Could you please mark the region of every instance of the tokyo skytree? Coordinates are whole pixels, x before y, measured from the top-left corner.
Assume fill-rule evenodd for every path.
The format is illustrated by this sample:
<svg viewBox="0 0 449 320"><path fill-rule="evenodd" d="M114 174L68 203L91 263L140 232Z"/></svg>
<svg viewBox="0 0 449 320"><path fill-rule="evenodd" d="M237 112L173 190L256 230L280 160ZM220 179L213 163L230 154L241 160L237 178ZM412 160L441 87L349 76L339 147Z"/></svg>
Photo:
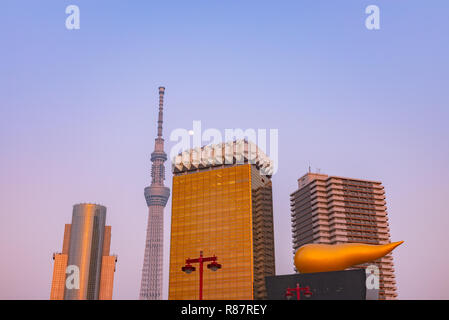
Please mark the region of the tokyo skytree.
<svg viewBox="0 0 449 320"><path fill-rule="evenodd" d="M149 212L146 239L145 250L140 292L140 300L160 300L162 297L162 280L163 274L162 270L163 258L163 221L164 209L170 194L170 189L164 186L165 174L165 168L164 163L167 159L167 155L164 151L164 140L162 137L163 115L163 102L165 87L159 87L159 108L157 136L155 140L155 147L151 157L152 164L151 175L151 185L144 189L144 193Z"/></svg>

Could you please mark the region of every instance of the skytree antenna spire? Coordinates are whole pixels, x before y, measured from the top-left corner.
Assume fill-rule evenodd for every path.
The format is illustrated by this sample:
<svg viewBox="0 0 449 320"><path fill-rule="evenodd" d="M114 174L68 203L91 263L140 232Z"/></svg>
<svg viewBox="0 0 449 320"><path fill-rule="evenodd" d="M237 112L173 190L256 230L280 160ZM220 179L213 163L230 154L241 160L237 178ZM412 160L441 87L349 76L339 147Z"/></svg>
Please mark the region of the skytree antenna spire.
<svg viewBox="0 0 449 320"><path fill-rule="evenodd" d="M157 136L158 138L162 138L163 119L163 101L164 97L165 89L164 87L159 87L159 105L158 124L158 131Z"/></svg>
<svg viewBox="0 0 449 320"><path fill-rule="evenodd" d="M163 118L163 100L165 91L165 87L159 87L159 107L157 136L155 140L155 147L151 157L152 166L151 173L151 185L144 189L144 193L149 212L146 239L145 250L140 292L140 300L160 300L162 297L162 279L163 275L162 271L163 257L163 213L170 194L170 189L164 186L165 174L164 162L168 159L164 149L164 139L162 138Z"/></svg>

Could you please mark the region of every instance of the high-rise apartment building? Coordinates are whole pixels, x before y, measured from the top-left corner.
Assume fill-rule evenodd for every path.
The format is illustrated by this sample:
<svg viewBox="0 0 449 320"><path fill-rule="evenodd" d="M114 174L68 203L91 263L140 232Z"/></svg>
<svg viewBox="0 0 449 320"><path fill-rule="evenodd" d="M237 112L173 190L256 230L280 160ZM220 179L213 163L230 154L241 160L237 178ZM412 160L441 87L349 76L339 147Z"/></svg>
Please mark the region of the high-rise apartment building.
<svg viewBox="0 0 449 320"><path fill-rule="evenodd" d="M53 255L54 263L54 268L50 300L108 300L112 299L115 267L117 260L117 256L110 255L111 227L105 225L106 217L106 207L95 204L78 204L73 206L72 223L65 225L63 248L61 253L56 253ZM65 280L69 280L69 285L68 287ZM70 275L71 279L67 279Z"/></svg>
<svg viewBox="0 0 449 320"><path fill-rule="evenodd" d="M293 241L294 254L298 248L307 243L338 244L346 243L385 244L391 242L390 238L384 187L381 182L331 176L309 172L298 180L298 190L291 194L291 206ZM371 263L357 266L355 268L364 268L372 263L378 266L380 273L379 299L393 299L397 297L392 253Z"/></svg>
<svg viewBox="0 0 449 320"><path fill-rule="evenodd" d="M266 299L265 276L275 275L273 223L272 190L271 177L265 174L271 163L267 156L253 144L241 140L186 151L176 157L173 166L172 208L169 289L169 299L199 299L199 271L188 274L181 271L187 258L197 258L201 251L207 256L216 256L222 268L215 272L204 270L203 299Z"/></svg>
<svg viewBox="0 0 449 320"><path fill-rule="evenodd" d="M167 155L164 151L164 140L162 136L163 122L163 100L165 89L164 87L159 87L159 108L157 136L155 140L155 148L151 156L152 165L151 172L151 185L144 189L144 194L148 208L148 219L146 239L140 291L140 300L160 300L162 297L162 280L163 274L162 270L163 256L163 219L164 209L170 194L170 189L164 186L165 174L165 168L164 163L167 159Z"/></svg>

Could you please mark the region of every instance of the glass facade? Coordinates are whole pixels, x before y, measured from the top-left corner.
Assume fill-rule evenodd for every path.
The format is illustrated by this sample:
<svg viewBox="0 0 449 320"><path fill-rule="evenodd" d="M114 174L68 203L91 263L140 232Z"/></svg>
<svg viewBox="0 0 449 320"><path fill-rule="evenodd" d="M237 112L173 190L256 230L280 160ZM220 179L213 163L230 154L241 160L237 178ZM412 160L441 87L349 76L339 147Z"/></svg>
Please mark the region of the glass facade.
<svg viewBox="0 0 449 320"><path fill-rule="evenodd" d="M198 258L201 250L205 257L216 255L222 268L214 272L210 270L204 264L203 299L254 299L254 261L253 228L252 170L256 170L254 165L245 164L214 169L210 168L200 171L173 176L171 237L169 284L169 299L181 300L186 299L198 299L199 293L199 266L195 265L196 271L188 275L181 270L187 258ZM274 276L274 245L272 251L272 272ZM272 211L270 202L271 224L272 229Z"/></svg>
<svg viewBox="0 0 449 320"><path fill-rule="evenodd" d="M68 258L67 254L60 253L56 253L53 257L54 261L54 269L52 283L51 291L50 300L63 300L64 298L65 281L66 277L67 258Z"/></svg>
<svg viewBox="0 0 449 320"><path fill-rule="evenodd" d="M80 285L79 289L66 290L64 296L65 300L77 299L84 300L84 299L93 300L98 299L99 295L99 290L102 254L106 213L106 207L93 204L78 204L73 207L72 224L70 234L70 239L68 265L74 265L79 267Z"/></svg>
<svg viewBox="0 0 449 320"><path fill-rule="evenodd" d="M117 261L117 257L115 256L103 255L102 260L101 270L100 287L99 296L99 300L112 300L113 292L113 287L115 267Z"/></svg>
<svg viewBox="0 0 449 320"><path fill-rule="evenodd" d="M78 204L73 207L72 224L65 224L63 247L62 253L54 253L54 268L52 286L50 297L51 300L85 300L112 299L113 281L117 256L109 256L111 237L111 226L105 226L106 214L106 207L93 204ZM79 269L79 289L66 289L66 270L67 266L77 266Z"/></svg>

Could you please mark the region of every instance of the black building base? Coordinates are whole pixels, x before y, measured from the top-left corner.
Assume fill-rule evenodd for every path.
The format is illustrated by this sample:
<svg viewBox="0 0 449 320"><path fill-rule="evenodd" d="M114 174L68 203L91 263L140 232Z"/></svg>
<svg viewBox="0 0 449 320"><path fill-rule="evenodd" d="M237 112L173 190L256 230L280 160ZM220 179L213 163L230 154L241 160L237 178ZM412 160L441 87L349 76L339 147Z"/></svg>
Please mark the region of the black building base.
<svg viewBox="0 0 449 320"><path fill-rule="evenodd" d="M373 295L371 291L366 289L366 273L362 268L357 270L351 270L328 272L312 273L283 275L266 277L267 298L270 300L286 300L287 288L294 289L299 285L300 289L309 286L311 294L309 298L305 289L301 290L300 297L301 300L366 300L368 290L368 299L374 299ZM292 300L297 300L297 295L295 290L290 290L291 294L289 298Z"/></svg>

